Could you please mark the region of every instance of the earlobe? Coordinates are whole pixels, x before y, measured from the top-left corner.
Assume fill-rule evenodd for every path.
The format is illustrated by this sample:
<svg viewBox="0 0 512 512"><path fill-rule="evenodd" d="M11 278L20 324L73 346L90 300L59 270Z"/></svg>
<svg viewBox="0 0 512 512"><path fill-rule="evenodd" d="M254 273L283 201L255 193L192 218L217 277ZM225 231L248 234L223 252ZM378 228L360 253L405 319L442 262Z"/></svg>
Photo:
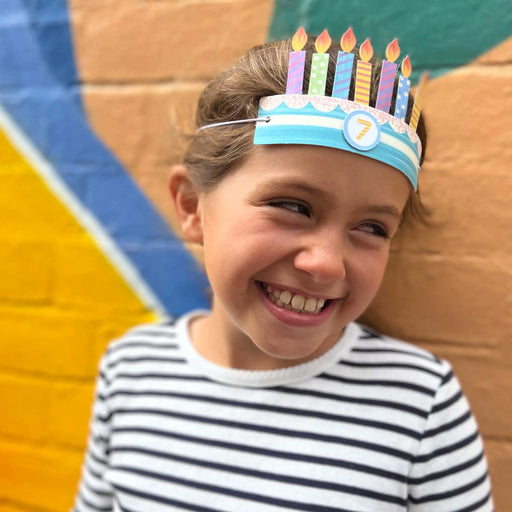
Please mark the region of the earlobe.
<svg viewBox="0 0 512 512"><path fill-rule="evenodd" d="M203 244L203 236L199 195L197 188L191 179L188 171L186 167L181 165L172 166L169 183L169 188L173 201L182 232L187 241L200 244Z"/></svg>

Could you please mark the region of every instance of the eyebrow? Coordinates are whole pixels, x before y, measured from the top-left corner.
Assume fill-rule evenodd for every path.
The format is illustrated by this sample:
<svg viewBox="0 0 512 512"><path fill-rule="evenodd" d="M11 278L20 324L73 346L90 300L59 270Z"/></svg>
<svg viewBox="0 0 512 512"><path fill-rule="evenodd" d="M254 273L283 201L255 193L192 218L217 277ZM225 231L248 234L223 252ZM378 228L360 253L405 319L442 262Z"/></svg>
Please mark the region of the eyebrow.
<svg viewBox="0 0 512 512"><path fill-rule="evenodd" d="M402 218L402 214L400 213L398 209L391 205L373 205L365 209L367 211L370 213L382 214L386 214L394 216L400 219Z"/></svg>
<svg viewBox="0 0 512 512"><path fill-rule="evenodd" d="M323 198L327 195L325 191L321 189L309 184L302 181L291 178L284 181L269 181L262 184L258 184L256 187L257 192L266 192L270 191L273 192L286 191L290 189L290 188L306 192L316 197Z"/></svg>
<svg viewBox="0 0 512 512"><path fill-rule="evenodd" d="M300 180L292 178L283 181L276 182L270 181L262 184L258 184L255 189L259 192L276 192L289 190L290 188L303 191L321 199L326 199L329 193L321 189ZM395 206L383 204L381 205L371 205L367 207L364 207L365 212L377 214L386 214L402 219L402 214Z"/></svg>

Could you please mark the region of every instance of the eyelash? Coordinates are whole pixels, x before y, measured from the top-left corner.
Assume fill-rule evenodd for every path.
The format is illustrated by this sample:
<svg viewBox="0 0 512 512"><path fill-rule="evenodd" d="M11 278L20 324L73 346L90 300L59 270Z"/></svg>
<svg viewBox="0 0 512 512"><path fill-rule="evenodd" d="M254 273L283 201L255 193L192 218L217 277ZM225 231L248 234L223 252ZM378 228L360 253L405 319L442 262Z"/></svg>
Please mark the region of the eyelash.
<svg viewBox="0 0 512 512"><path fill-rule="evenodd" d="M285 209L295 213L307 216L309 219L311 216L311 211L308 206L300 202L288 200L281 200L279 201L274 201L268 202L269 206ZM365 231L375 236L385 239L389 239L390 237L386 228L379 223L369 221L359 225L359 227L369 227L370 230Z"/></svg>
<svg viewBox="0 0 512 512"><path fill-rule="evenodd" d="M302 203L296 201L284 200L276 201L269 202L269 206L285 209L290 211L296 213L307 216L308 218L311 217L311 212L310 208L306 205Z"/></svg>
<svg viewBox="0 0 512 512"><path fill-rule="evenodd" d="M360 225L359 226L359 227L364 226L370 227L372 231L366 231L374 235L385 239L389 239L391 237L389 237L387 229L380 224L378 223L371 222L367 222Z"/></svg>

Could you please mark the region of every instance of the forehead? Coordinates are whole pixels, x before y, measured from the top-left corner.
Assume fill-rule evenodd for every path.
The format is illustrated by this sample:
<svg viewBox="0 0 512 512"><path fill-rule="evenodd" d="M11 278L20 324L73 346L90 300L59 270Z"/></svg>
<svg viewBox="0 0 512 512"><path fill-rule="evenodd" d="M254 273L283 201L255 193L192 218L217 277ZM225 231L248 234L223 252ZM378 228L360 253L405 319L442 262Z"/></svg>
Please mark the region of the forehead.
<svg viewBox="0 0 512 512"><path fill-rule="evenodd" d="M412 189L408 181L404 175L386 164L360 155L337 149L318 146L296 145L269 145L254 147L241 164L232 171L232 178L242 187L248 189L270 186L291 185L297 188L316 190L319 194L345 200L350 197L366 197L370 200L379 200L388 199L399 204L406 201Z"/></svg>

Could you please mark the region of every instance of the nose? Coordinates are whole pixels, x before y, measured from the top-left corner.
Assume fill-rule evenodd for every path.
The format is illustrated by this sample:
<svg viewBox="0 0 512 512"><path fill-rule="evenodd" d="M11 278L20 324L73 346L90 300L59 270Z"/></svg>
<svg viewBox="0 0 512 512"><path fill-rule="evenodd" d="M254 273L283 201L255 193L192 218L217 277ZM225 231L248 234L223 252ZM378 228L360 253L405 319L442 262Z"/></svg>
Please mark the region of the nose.
<svg viewBox="0 0 512 512"><path fill-rule="evenodd" d="M338 280L343 280L346 276L346 261L348 252L343 239L343 234L339 232L328 232L324 231L317 234L306 241L300 251L296 254L294 262L296 268L309 274L318 284L328 284Z"/></svg>

